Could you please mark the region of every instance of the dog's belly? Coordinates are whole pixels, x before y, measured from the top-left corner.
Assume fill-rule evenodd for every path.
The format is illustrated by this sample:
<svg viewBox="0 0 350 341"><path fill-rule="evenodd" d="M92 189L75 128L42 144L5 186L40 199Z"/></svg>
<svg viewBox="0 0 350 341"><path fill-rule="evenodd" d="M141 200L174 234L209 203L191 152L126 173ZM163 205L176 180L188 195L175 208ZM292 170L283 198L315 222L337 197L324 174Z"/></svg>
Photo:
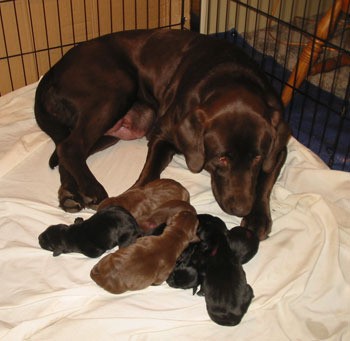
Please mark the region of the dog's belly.
<svg viewBox="0 0 350 341"><path fill-rule="evenodd" d="M118 120L105 134L106 135L116 137L123 140L129 140L138 139L144 137L150 130L154 122L155 116L155 112L149 106L135 102L134 104L122 119Z"/></svg>
<svg viewBox="0 0 350 341"><path fill-rule="evenodd" d="M117 121L117 123L104 134L106 135L116 137L122 140L131 140L141 138L146 135L144 131L137 130L133 130L131 126L127 124L126 124L124 119L120 119L122 120Z"/></svg>

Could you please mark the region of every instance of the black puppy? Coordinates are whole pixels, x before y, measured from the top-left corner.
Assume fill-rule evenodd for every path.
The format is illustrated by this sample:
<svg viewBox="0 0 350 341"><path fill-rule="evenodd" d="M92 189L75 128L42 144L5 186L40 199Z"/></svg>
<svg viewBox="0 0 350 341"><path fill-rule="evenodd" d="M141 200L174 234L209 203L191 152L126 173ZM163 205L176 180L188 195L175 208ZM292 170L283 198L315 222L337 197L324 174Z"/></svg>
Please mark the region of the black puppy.
<svg viewBox="0 0 350 341"><path fill-rule="evenodd" d="M175 288L187 289L192 288L195 295L200 284L203 278L203 270L209 256L213 251L216 246L215 241L213 237L215 233L221 233L226 234L231 250L240 261L243 264L247 263L257 253L260 241L256 235L250 230L246 228L238 226L228 230L225 224L220 218L207 214L198 214L199 225L196 233L201 242L192 243L185 249L177 261L174 269L167 281L168 285ZM160 234L162 231L159 226L153 233Z"/></svg>
<svg viewBox="0 0 350 341"><path fill-rule="evenodd" d="M238 227L228 231L226 225L220 218L205 214L206 215L198 215L199 224L197 232L200 242L190 244L184 251L179 258L173 271L167 281L168 285L173 287L186 289L193 288L193 293L197 292L197 287L202 286L198 294L205 297L207 309L209 315L213 321L221 325L235 325L239 323L246 312L253 297L253 290L247 283L245 274L242 266L242 262L246 262L254 256L257 251L259 242L251 231Z"/></svg>
<svg viewBox="0 0 350 341"><path fill-rule="evenodd" d="M207 214L199 214L197 215L199 223L197 230L197 235L200 241L198 242L190 243L177 260L175 267L167 280L168 285L175 288L189 289L193 288L193 294L197 293L197 288L202 283L204 274L204 269L208 258L215 247L212 236L217 233L224 234L228 232L226 225L220 218Z"/></svg>
<svg viewBox="0 0 350 341"><path fill-rule="evenodd" d="M107 250L119 245L119 247L125 247L129 245L142 235L142 232L133 216L127 211L121 207L117 206L111 206L96 213L88 219L76 218L73 224L69 226L62 224L49 226L44 232L39 235L39 243L41 247L47 250L53 251L53 256L57 256L64 253L78 252L92 258L100 256Z"/></svg>
<svg viewBox="0 0 350 341"><path fill-rule="evenodd" d="M247 282L240 258L231 249L227 238L225 234L215 233L215 242L216 246L212 251L207 260L206 266L204 271L205 275L201 287L201 292L204 296L208 313L211 319L218 324L228 326L233 326L238 324L247 310L253 297L253 290Z"/></svg>
<svg viewBox="0 0 350 341"><path fill-rule="evenodd" d="M197 242L195 243L190 243L188 247L184 250L178 259L177 258L176 264L172 272L166 281L169 286L175 288L189 289L193 288L193 294L197 293L198 286L202 283L203 279L203 270L206 258L205 252L203 246L202 242Z"/></svg>

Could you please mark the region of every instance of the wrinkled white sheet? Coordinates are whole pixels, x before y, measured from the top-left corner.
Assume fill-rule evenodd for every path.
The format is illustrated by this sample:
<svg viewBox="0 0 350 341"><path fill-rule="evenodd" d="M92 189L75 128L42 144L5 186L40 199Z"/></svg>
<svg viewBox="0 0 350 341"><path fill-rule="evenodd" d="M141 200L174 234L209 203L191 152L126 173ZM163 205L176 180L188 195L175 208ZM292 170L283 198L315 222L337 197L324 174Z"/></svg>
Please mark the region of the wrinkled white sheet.
<svg viewBox="0 0 350 341"><path fill-rule="evenodd" d="M98 261L79 254L68 254L55 257L38 245L37 237L49 224L72 223L76 216L89 217L94 211L86 210L77 214L68 214L58 208L57 191L59 184L58 171L49 169L48 159L53 149L53 142L37 127L33 114L33 106L36 83L0 98L0 329L0 338L4 340L181 340L281 340L305 341L310 340L350 340L350 173L329 170L318 158L294 139L290 140L288 160L272 192L271 203L274 224L270 238L262 243L258 253L244 268L256 296L240 325L233 327L222 327L211 321L207 314L203 297L193 296L191 290L172 289L166 284L120 295L113 295L98 287L89 277L90 268ZM146 156L146 139L121 143L91 157L88 162L93 172L111 195L117 195L127 189L137 178ZM231 227L240 224L238 218L224 214L215 202L210 189L210 179L207 173L192 174L186 169L183 157L177 155L161 176L179 180L191 193L191 201L199 213L210 213L221 217Z"/></svg>

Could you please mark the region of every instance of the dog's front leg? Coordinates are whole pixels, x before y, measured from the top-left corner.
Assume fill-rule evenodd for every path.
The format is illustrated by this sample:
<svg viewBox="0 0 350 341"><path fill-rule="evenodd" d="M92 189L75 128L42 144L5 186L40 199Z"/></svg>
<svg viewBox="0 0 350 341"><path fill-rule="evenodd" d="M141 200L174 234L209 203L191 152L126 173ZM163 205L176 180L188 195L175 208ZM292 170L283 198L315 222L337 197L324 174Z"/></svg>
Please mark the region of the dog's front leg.
<svg viewBox="0 0 350 341"><path fill-rule="evenodd" d="M84 208L85 206L83 202L83 199L79 193L78 185L74 179L67 171L62 165L59 165L59 169L61 186L59 188L58 192L59 206L64 210L71 213L77 212Z"/></svg>
<svg viewBox="0 0 350 341"><path fill-rule="evenodd" d="M241 225L254 231L260 240L266 239L271 231L272 222L270 208L270 195L273 187L276 181L281 169L286 159L287 153L287 148L285 147L280 153L277 159L276 165L272 172L266 173L262 171L258 179L256 192L256 196L253 207L250 213L241 220Z"/></svg>
<svg viewBox="0 0 350 341"><path fill-rule="evenodd" d="M59 160L59 169L61 181L61 186L59 190L59 198L60 206L65 210L69 212L74 212L86 207L95 209L100 202L108 196L106 191L102 185L97 180L88 167L86 161L87 157L91 154L92 147L88 144L87 145L88 138L79 132L73 131L70 136L56 147L57 153ZM97 140L99 138L91 137L92 142ZM94 142L90 144L94 147Z"/></svg>
<svg viewBox="0 0 350 341"><path fill-rule="evenodd" d="M168 166L176 152L174 146L169 142L163 139L158 137L149 141L148 147L148 151L146 161L138 179L132 187L140 187L145 185L150 182L160 178L160 175L164 169Z"/></svg>

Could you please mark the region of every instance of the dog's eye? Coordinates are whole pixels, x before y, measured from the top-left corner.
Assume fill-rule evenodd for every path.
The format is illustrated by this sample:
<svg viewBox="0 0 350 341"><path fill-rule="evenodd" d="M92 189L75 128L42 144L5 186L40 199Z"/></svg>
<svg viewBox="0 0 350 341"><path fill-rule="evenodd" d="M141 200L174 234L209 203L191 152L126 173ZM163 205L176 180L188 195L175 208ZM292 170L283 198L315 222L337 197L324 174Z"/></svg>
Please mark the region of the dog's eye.
<svg viewBox="0 0 350 341"><path fill-rule="evenodd" d="M226 167L228 164L228 157L226 156L220 156L219 159L220 164Z"/></svg>

